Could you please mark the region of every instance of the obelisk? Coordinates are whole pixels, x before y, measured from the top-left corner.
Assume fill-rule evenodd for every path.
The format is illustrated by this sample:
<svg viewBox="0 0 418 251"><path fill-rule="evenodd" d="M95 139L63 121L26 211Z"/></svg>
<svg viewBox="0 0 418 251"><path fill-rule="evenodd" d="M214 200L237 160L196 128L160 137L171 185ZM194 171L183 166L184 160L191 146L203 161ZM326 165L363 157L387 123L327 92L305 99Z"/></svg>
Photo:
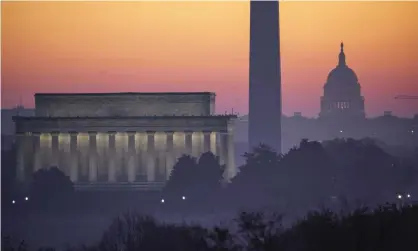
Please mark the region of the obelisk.
<svg viewBox="0 0 418 251"><path fill-rule="evenodd" d="M250 1L250 58L249 81L249 144L250 148L257 146L261 143L269 146L280 153L281 151L281 116L282 112L281 103L281 74L280 51L279 12L279 1Z"/></svg>

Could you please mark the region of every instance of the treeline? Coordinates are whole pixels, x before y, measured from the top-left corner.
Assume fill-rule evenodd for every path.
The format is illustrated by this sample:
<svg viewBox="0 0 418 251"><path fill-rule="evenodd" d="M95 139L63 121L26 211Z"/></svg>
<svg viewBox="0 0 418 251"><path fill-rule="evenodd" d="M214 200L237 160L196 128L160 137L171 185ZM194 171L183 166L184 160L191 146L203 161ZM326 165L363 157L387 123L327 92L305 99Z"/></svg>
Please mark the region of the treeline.
<svg viewBox="0 0 418 251"><path fill-rule="evenodd" d="M256 210L264 206L270 206L283 211L304 211L321 208L351 209L366 205L370 206L379 205L387 202L410 203L418 196L418 152L409 156L397 157L388 153L372 140L337 139L322 142L303 140L286 154L278 154L267 146L261 145L244 154L245 164L239 168L238 173L230 182L225 182L225 166L220 164L218 157L209 152L197 158L185 155L179 158L172 171L170 178L160 196L170 210L176 207L184 207L180 210L197 210L213 208L223 208ZM32 205L38 204L44 206L60 205L65 208L83 203L70 203L69 198L73 194L72 182L57 168L43 169L34 174L30 188ZM8 173L13 173L9 171L2 173L2 186L11 184ZM6 205L10 204L11 196L4 196L9 189L2 188L2 195L9 200Z"/></svg>
<svg viewBox="0 0 418 251"><path fill-rule="evenodd" d="M197 204L207 206L205 202L210 201L210 204L236 206L256 209L262 206L270 206L284 210L307 210L322 207L335 207L342 208L379 205L388 202L411 203L418 194L418 153L405 157L398 157L390 155L371 139L356 140L350 139L337 139L329 141L321 142L303 140L286 154L278 154L267 146L261 145L250 152L244 154L245 164L239 168L239 174L226 184L221 182L225 171L224 166L220 165L216 157L210 153L203 154L199 160L186 156L179 159L165 188L165 196L174 197L178 199L183 195L193 197Z"/></svg>
<svg viewBox="0 0 418 251"><path fill-rule="evenodd" d="M385 206L372 211L366 209L358 210L347 215L338 215L330 211L324 211L311 213L290 228L284 228L282 224L282 216L275 214L253 213L240 213L233 223L236 231L232 232L229 228L221 227L216 227L209 229L196 225L178 225L161 223L151 217L142 216L134 213L128 213L114 220L101 239L94 245L66 248L67 251L182 251L242 251L246 250L257 251L321 251L325 250L346 251L364 251L368 250L391 251L413 251L418 250L418 206L409 206L401 208L394 206ZM28 251L32 249L24 242L18 242L8 237L2 236L2 251ZM53 248L44 248L38 250L53 251Z"/></svg>

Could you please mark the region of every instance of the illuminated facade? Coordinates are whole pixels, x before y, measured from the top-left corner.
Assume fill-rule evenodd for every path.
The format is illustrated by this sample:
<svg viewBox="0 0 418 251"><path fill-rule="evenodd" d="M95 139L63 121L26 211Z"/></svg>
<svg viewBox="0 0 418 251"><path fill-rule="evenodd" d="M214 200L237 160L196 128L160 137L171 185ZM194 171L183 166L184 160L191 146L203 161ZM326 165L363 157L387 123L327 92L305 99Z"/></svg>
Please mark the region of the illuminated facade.
<svg viewBox="0 0 418 251"><path fill-rule="evenodd" d="M160 189L169 177L177 158L184 154L198 158L202 153L210 151L219 157L220 163L226 166L224 176L227 181L236 174L233 139L235 115L214 115L215 101L215 93L112 93L108 94L35 94L35 117L16 117L17 168L18 180L29 181L32 172L53 166L57 167L70 177L77 189L106 189L115 188L142 189Z"/></svg>

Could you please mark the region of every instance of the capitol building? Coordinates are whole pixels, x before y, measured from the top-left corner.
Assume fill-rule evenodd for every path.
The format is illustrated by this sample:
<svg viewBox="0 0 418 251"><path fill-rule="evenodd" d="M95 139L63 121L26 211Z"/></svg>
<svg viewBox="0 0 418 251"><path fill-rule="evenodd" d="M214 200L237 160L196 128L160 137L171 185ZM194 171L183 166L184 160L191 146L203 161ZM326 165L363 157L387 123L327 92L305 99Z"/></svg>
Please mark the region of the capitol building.
<svg viewBox="0 0 418 251"><path fill-rule="evenodd" d="M343 118L348 117L352 119L357 118L365 118L365 109L364 98L361 94L361 87L356 74L351 68L349 68L346 62L346 57L344 51L344 45L342 42L338 60L338 65L328 74L327 80L324 86L324 95L321 99L320 108L321 106L320 116L321 118L334 117L332 118L339 117Z"/></svg>
<svg viewBox="0 0 418 251"><path fill-rule="evenodd" d="M311 118L303 116L301 112L296 112L291 116L282 115L282 152L285 153L294 146L297 146L302 139L316 140L320 141L338 138L352 138L356 139L367 138L372 138L385 144L392 146L400 146L412 149L418 146L418 113L412 118L403 118L395 116L391 111L386 111L380 116L372 118L368 118L365 113L365 102L367 98L362 96L360 83L357 75L354 70L349 67L346 61L346 55L344 51L344 44L341 42L337 62L337 66L328 73L323 89L323 96L319 98L320 106L320 112L317 117ZM241 145L244 150L248 140L246 137L248 129L248 116L244 116L239 118L236 124L236 133L237 145ZM418 100L410 100L411 103Z"/></svg>

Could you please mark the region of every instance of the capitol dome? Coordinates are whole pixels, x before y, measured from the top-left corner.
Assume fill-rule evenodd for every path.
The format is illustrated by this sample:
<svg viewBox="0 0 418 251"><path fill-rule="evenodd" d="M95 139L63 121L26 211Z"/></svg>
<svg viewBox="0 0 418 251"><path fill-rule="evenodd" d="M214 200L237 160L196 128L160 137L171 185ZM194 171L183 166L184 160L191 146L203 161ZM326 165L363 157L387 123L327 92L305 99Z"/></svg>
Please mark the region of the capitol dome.
<svg viewBox="0 0 418 251"><path fill-rule="evenodd" d="M328 75L327 80L324 86L324 96L321 97L321 110L320 117L339 116L339 117L343 116L347 118L360 117L364 118L365 115L364 110L364 99L361 95L361 87L358 81L358 78L355 72L347 66L343 43L341 43L341 50L339 54L339 59L338 64Z"/></svg>
<svg viewBox="0 0 418 251"><path fill-rule="evenodd" d="M356 74L352 69L347 66L345 58L344 48L344 44L342 42L341 44L341 50L339 56L339 62L336 68L333 69L328 75L327 80L327 84L346 85L354 84L358 84L358 79Z"/></svg>

